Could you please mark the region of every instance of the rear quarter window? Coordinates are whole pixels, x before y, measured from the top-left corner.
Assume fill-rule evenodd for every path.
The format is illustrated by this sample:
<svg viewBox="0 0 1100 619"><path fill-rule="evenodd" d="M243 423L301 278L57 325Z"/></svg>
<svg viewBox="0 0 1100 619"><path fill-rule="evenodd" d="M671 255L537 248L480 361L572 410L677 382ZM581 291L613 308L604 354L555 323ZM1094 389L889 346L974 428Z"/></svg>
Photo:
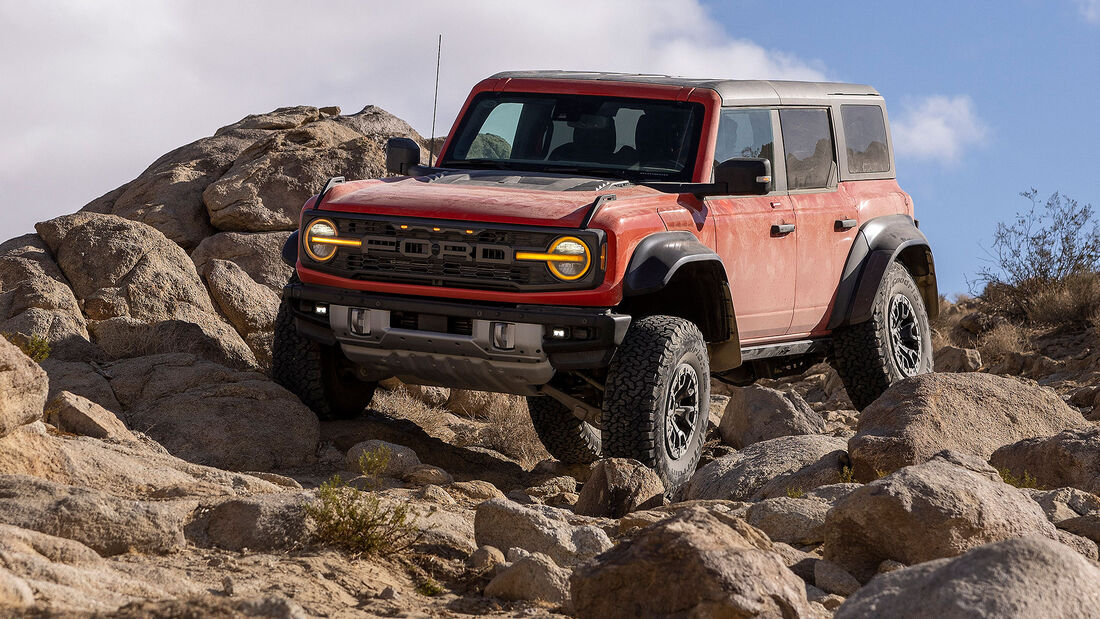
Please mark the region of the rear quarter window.
<svg viewBox="0 0 1100 619"><path fill-rule="evenodd" d="M845 140L849 172L854 174L890 172L890 158L884 120L881 108L876 105L842 105L841 109L842 121Z"/></svg>

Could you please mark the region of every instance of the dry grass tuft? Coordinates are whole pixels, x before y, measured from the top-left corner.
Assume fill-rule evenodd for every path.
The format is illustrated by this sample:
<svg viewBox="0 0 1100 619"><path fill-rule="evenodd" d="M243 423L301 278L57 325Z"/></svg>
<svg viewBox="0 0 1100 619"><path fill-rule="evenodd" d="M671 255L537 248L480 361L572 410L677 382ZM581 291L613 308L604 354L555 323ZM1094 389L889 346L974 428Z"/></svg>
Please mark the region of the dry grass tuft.
<svg viewBox="0 0 1100 619"><path fill-rule="evenodd" d="M1004 322L982 335L978 340L977 347L981 354L983 362L987 364L999 361L1011 354L1023 353L1030 350L1030 342L1027 329L1015 323Z"/></svg>
<svg viewBox="0 0 1100 619"><path fill-rule="evenodd" d="M498 400L494 399L494 405L490 406L485 419L486 425L479 433L478 438L481 446L495 450L515 459L528 469L550 456L536 434L524 398L506 395Z"/></svg>

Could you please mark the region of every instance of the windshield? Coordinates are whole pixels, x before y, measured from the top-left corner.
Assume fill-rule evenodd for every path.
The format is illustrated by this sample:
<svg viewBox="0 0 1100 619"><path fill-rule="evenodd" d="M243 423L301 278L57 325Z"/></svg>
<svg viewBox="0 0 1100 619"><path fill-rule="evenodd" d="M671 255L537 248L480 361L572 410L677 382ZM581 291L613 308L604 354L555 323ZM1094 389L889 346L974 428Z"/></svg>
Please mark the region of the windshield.
<svg viewBox="0 0 1100 619"><path fill-rule="evenodd" d="M462 121L448 151L444 153L439 165L446 167L479 168L570 173L645 181L690 182L698 149L704 110L701 103L556 94L510 93L484 93L476 97Z"/></svg>

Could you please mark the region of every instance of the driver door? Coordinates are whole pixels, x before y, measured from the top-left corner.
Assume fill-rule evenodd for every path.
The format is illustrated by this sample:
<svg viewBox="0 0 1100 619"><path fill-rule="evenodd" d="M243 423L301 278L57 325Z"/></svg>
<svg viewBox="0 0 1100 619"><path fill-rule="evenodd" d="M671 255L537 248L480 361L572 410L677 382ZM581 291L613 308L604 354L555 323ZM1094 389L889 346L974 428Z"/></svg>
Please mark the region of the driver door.
<svg viewBox="0 0 1100 619"><path fill-rule="evenodd" d="M787 335L791 326L795 302L797 233L795 226L795 212L786 191L781 163L775 157L779 115L773 110L762 108L724 108L721 113L715 155L716 163L735 157L763 157L771 160L774 180L772 192L763 196L729 196L708 198L707 202L715 221L716 250L723 259L729 280L742 345L764 342Z"/></svg>

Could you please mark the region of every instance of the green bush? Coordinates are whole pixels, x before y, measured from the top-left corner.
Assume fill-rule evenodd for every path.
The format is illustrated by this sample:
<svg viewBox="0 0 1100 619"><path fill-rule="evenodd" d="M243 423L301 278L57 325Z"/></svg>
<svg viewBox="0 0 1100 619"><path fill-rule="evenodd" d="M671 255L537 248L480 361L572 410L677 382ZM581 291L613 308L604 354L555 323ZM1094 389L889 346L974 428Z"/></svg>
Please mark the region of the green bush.
<svg viewBox="0 0 1100 619"><path fill-rule="evenodd" d="M1008 468L998 468L1001 477L1004 482L1017 488L1038 489L1038 479L1025 470L1021 476L1016 476Z"/></svg>
<svg viewBox="0 0 1100 619"><path fill-rule="evenodd" d="M48 358L51 352L51 348L48 341L42 338L34 336L30 336L20 333L11 334L13 333L4 332L0 333L3 337L16 346L27 356L37 363L40 363Z"/></svg>
<svg viewBox="0 0 1100 619"><path fill-rule="evenodd" d="M305 505L305 513L315 526L315 537L320 543L356 554L369 555L388 555L406 550L420 539L421 533L409 513L407 504L388 505L375 492L365 492L349 486L337 475L320 486L316 500Z"/></svg>

